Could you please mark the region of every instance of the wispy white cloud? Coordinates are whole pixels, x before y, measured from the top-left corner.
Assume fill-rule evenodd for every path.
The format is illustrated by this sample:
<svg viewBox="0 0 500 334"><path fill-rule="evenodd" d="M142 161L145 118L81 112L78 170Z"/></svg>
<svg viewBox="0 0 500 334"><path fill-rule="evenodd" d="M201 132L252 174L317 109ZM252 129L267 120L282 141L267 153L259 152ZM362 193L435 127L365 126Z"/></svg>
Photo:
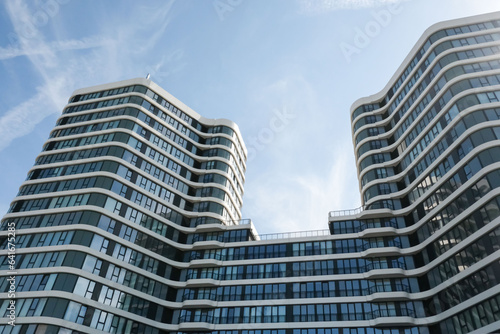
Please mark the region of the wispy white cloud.
<svg viewBox="0 0 500 334"><path fill-rule="evenodd" d="M15 139L29 134L35 127L39 123L48 116L59 112L64 104L67 97L66 89L70 86L68 80L72 77L73 67L69 66L54 68L60 61L56 55L56 51L87 48L97 43L96 39L73 40L48 43L39 34L36 38L21 40L18 46L0 49L0 59L4 60L19 56L25 56L41 77L43 82L36 89L37 93L4 113L0 118L0 150L4 149ZM18 1L8 1L6 5L7 13L15 30L18 34L30 16L29 8L22 2Z"/></svg>
<svg viewBox="0 0 500 334"><path fill-rule="evenodd" d="M328 229L328 215L329 211L358 206L359 194L356 188L357 183L351 143L349 137L324 140L319 131L333 131L333 126L324 126L330 120L324 116L325 107L320 102L314 85L300 74L300 69L290 68L286 75L276 78L268 83L262 82L255 83L258 88L251 95L255 101L259 101L259 108L246 119L239 121L247 124L251 122L255 124L253 133L246 133L245 140L249 152L253 151L254 159L249 160L245 187L244 216L253 219L259 233L263 234L281 231L299 231ZM276 114L272 110L287 110L287 114L294 116L277 123L278 127L273 131L273 118Z"/></svg>
<svg viewBox="0 0 500 334"><path fill-rule="evenodd" d="M151 25L155 25L154 33L149 36L146 40L143 40L141 44L139 44L136 50L138 52L146 52L156 45L164 35L167 28L170 23L171 19L171 11L172 7L176 0L170 0L163 6L159 8L152 7L148 10L143 11L145 16L143 20L140 21L141 25L137 28L147 30Z"/></svg>
<svg viewBox="0 0 500 334"><path fill-rule="evenodd" d="M91 37L87 38L84 38L80 40L64 40L45 43L35 43L35 47L25 48L27 47L15 46L11 45L5 48L0 47L0 60L4 60L21 56L25 56L49 54L56 52L68 50L79 50L100 47L111 44L112 40L101 38L103 37Z"/></svg>
<svg viewBox="0 0 500 334"><path fill-rule="evenodd" d="M113 21L116 17L98 22L99 26L92 25L87 31L82 29L75 34L73 22L68 22L69 15L63 15L74 7L69 3L64 8L61 4L58 12L48 16L48 21L33 26L34 15L45 5L56 1L30 1L7 0L0 3L0 7L4 10L5 21L1 26L8 26L10 20L11 27L5 30L10 45L3 45L0 49L0 62L11 76L4 78L4 86L9 85L13 77L12 92L22 84L16 97L23 96L17 104L6 106L13 99L6 99L4 107L0 112L0 156L7 161L12 158L4 155L13 152L25 152L28 137L35 132L50 131L50 128L40 129L40 125L47 126L47 120L54 119L60 114L71 92L75 89L136 76L142 64L152 58L162 58L157 70L164 72L170 58L166 58L161 36L166 32L172 14L171 7L173 0L148 8L138 4L131 9L133 18L129 17L118 21ZM9 164L5 164L2 182L7 185L6 179L23 181L26 170L12 169ZM4 189L0 197L0 216L6 213L16 190ZM144 20L136 20L141 16ZM81 32L87 32L82 37Z"/></svg>
<svg viewBox="0 0 500 334"><path fill-rule="evenodd" d="M40 87L37 94L8 111L0 118L0 151L9 146L12 140L28 134L34 129L36 125L49 115L61 112L56 106L57 102L61 103L59 96L61 96L60 92L64 87L63 81L52 83L51 87L45 86Z"/></svg>
<svg viewBox="0 0 500 334"><path fill-rule="evenodd" d="M334 10L358 9L376 7L397 3L409 0L297 0L299 7L299 12L305 14L320 14L325 12L336 11Z"/></svg>
<svg viewBox="0 0 500 334"><path fill-rule="evenodd" d="M246 195L250 195L245 200L245 205L250 205L245 210L252 213L257 230L260 234L273 233L279 231L283 232L321 230L328 228L328 212L343 209L352 209L358 207L360 202L355 171L352 165L352 155L350 146L340 147L331 154L336 157L326 175L320 174L313 170L300 174L283 171L281 176L274 170L259 177L256 181L251 183Z"/></svg>
<svg viewBox="0 0 500 334"><path fill-rule="evenodd" d="M86 86L95 82L101 83L105 80L113 80L124 75L124 68L129 68L136 53L143 53L152 48L159 42L169 23L169 14L175 0L171 0L163 6L155 10L149 9L135 13L140 16L150 12L150 20L144 20L141 24L142 33L137 30L138 26L126 24L122 29L102 29L108 33L98 36L92 36L75 39L60 37L52 41L47 41L45 35L37 29L29 38L20 38L17 43L4 47L0 47L0 60L8 60L18 57L25 57L36 71L41 80L34 95L3 113L0 119L0 151L9 146L12 140L29 134L42 120L51 115L58 114L66 103L68 96L72 90ZM27 22L33 21L32 9L25 2L17 0L10 0L5 2L6 13L12 24L16 36L24 36ZM142 39L141 48L131 47L143 35L142 30L146 30L162 22L160 29L148 39ZM50 23L61 24L55 16ZM88 48L91 52L82 53L73 51L80 51ZM120 57L121 62L115 61Z"/></svg>

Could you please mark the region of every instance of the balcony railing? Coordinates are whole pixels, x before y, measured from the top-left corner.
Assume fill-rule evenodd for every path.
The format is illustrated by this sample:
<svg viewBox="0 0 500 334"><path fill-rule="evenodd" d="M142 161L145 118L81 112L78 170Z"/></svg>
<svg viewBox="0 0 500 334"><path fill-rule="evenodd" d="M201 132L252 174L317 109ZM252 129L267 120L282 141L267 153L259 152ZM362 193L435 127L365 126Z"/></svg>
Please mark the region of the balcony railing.
<svg viewBox="0 0 500 334"><path fill-rule="evenodd" d="M365 208L366 207L362 206L354 209L342 210L338 210L329 212L329 217L333 217L348 216L355 215L359 214L363 212Z"/></svg>
<svg viewBox="0 0 500 334"><path fill-rule="evenodd" d="M357 295L366 296L378 293L387 293L402 292L411 293L409 285L398 283L393 284L389 286L379 285L372 286L366 289L356 290L357 293L352 294L353 290L339 290L335 292L335 297L359 296ZM253 298L243 298L241 295L239 298L235 298L235 296L229 297L216 292L216 290L201 292L196 295L195 291L190 291L183 294L182 301L195 300L226 301L237 301L258 300L257 296L250 296ZM296 296L287 297L286 293L282 293L278 292L274 293L266 293L260 297L264 300L306 298L331 298L326 295L320 297L311 291L310 294L305 294L300 297Z"/></svg>
<svg viewBox="0 0 500 334"><path fill-rule="evenodd" d="M235 225L244 225L251 224L253 220L249 219L231 220L220 220L216 218L208 217L203 217L197 221L195 226L205 225L209 224L230 225L228 226Z"/></svg>
<svg viewBox="0 0 500 334"><path fill-rule="evenodd" d="M342 227L343 232L339 234L352 233L356 233L361 232L367 229L390 227L397 229L398 225L396 221L390 220L391 221L372 222L366 223L361 220L357 226ZM336 234L337 230L338 229L334 228L332 234ZM334 224L339 222L332 222L329 224Z"/></svg>
<svg viewBox="0 0 500 334"><path fill-rule="evenodd" d="M394 203L390 200L384 200L382 201L378 201L367 206L362 206L354 209L344 210L340 210L332 211L329 213L329 217L331 218L335 217L348 216L356 215L361 213L365 211L372 210L385 209L394 210Z"/></svg>
<svg viewBox="0 0 500 334"><path fill-rule="evenodd" d="M398 308L396 309L388 309L374 310L370 312L351 312L343 314L336 313L330 314L311 314L301 316L301 321L305 322L322 321L356 321L369 320L386 317L411 317L415 319L416 315L414 310L406 308ZM210 313L180 315L179 319L179 323L194 323L223 324L234 324L257 323L267 323L286 322L286 317L284 314L280 315L275 315L257 314L253 316L214 316Z"/></svg>
<svg viewBox="0 0 500 334"><path fill-rule="evenodd" d="M366 242L362 244L348 247L343 247L341 246L333 248L333 252L327 254L351 253L365 251L369 249L378 249L382 248L393 247L402 248L402 243L398 240L390 240L389 244L381 244ZM234 261L254 259L259 257L247 257L244 252L237 255L226 256L226 254L210 252L194 251L190 254L189 261L198 260L206 260L229 261ZM319 253L310 252L305 254L295 255L296 256L319 255L321 254ZM283 253L278 255L272 256L275 258L287 256ZM325 235L329 235L328 230L323 230L325 231ZM287 238L291 238L288 235ZM277 239L273 237L272 239ZM265 257L261 257L262 259Z"/></svg>
<svg viewBox="0 0 500 334"><path fill-rule="evenodd" d="M260 240L269 240L284 239L295 238L306 237L325 236L330 235L330 230L326 229L322 229L324 230L314 230L306 231L292 232L276 233L272 233L259 235Z"/></svg>

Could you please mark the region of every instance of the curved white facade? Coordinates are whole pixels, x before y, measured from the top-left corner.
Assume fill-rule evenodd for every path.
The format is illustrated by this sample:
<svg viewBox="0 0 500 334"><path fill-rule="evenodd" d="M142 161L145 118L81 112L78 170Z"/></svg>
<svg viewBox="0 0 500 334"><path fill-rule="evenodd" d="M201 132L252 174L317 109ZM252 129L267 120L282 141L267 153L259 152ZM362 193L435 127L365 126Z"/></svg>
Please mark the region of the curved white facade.
<svg viewBox="0 0 500 334"><path fill-rule="evenodd" d="M437 24L427 30L383 91L370 97L358 100L352 107L352 130L363 207L357 210L330 213L329 231L258 236L250 221L241 220L246 150L237 126L231 121L205 119L147 79L135 79L78 90L74 93L1 225L0 242L8 248L9 226L16 226L16 252L13 269L9 269L9 251L0 251L0 275L8 278L15 269L16 283L16 327L8 326L8 318L0 319L2 333L120 333L305 334L387 334L488 333L500 330L500 12ZM0 314L9 316L9 284L6 278L0 284Z"/></svg>
<svg viewBox="0 0 500 334"><path fill-rule="evenodd" d="M408 246L397 251L402 255L410 255L414 263L412 269L404 272L405 277L418 282L418 290L408 296L412 300L422 302L426 317L414 320L416 324L429 326L430 333L445 333L492 332L500 329L496 316L500 299L499 243L498 234L500 230L498 187L500 172L500 117L500 12L436 24L427 30L381 93L356 101L351 109L353 139L363 208L349 216L339 217L332 213L330 220L332 232L357 231L382 238L402 238Z"/></svg>

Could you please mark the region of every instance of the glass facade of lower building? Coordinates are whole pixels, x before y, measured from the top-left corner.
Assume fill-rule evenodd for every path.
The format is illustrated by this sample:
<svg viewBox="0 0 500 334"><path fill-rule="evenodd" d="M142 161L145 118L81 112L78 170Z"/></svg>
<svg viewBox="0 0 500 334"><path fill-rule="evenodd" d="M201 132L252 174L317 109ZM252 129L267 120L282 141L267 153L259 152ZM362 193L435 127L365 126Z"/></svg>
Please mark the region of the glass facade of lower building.
<svg viewBox="0 0 500 334"><path fill-rule="evenodd" d="M363 208L330 213L328 231L258 235L251 221L241 218L246 151L237 126L228 120L206 120L149 80L135 79L75 91L0 226L0 333L339 334L394 334L495 333L500 329L500 12L436 24L425 33L384 90L377 95L357 101L352 108L352 132ZM15 314L15 327L8 323Z"/></svg>

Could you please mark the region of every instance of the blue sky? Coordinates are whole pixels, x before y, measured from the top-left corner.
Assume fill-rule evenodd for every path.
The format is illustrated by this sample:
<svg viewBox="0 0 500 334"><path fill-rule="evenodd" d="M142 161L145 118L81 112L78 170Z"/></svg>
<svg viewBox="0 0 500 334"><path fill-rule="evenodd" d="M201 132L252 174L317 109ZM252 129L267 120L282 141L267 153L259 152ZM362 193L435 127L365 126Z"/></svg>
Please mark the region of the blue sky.
<svg viewBox="0 0 500 334"><path fill-rule="evenodd" d="M431 25L440 21L500 10L499 0L228 0L90 1L61 0L19 1L7 0L0 2L0 215L5 213L34 162L70 95L75 89L152 74L151 79L202 115L209 118L228 118L238 123L251 154L247 166L243 214L245 218L251 218L261 234L278 232L326 229L328 211L354 208L360 205L349 120L350 106L358 98L374 94L383 88L421 35ZM362 42L358 36L368 30L370 36Z"/></svg>

